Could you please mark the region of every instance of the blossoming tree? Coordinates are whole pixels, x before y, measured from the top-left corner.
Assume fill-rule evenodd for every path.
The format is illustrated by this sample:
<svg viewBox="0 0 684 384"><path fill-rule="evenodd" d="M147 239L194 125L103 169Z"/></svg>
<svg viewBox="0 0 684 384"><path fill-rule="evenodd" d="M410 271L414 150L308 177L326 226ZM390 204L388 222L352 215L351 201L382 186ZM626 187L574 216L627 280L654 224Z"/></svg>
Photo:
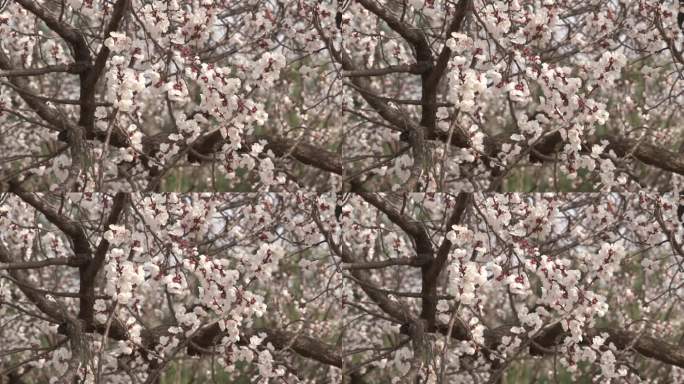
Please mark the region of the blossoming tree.
<svg viewBox="0 0 684 384"><path fill-rule="evenodd" d="M33 194L21 190L2 196L0 211L0 379L15 383L131 383L192 382L254 382L441 383L574 382L587 379L632 383L681 382L684 378L682 252L682 228L675 216L677 198L646 194L402 194L398 193L316 194Z"/></svg>
<svg viewBox="0 0 684 384"><path fill-rule="evenodd" d="M661 191L678 189L684 169L682 147L682 33L677 23L678 1L557 0L353 0L335 25L337 2L324 0L270 1L4 0L0 9L0 149L0 177L4 185L12 179L30 190L283 190L299 187L320 191L350 189L353 181L367 190L446 191L456 188L472 190L633 190L646 187Z"/></svg>
<svg viewBox="0 0 684 384"><path fill-rule="evenodd" d="M295 0L0 0L0 191L0 233L0 383L127 383L210 382L362 383L684 382L684 245L682 179L684 169L681 11L677 1L635 0ZM590 194L494 193L507 191L548 192L591 190Z"/></svg>

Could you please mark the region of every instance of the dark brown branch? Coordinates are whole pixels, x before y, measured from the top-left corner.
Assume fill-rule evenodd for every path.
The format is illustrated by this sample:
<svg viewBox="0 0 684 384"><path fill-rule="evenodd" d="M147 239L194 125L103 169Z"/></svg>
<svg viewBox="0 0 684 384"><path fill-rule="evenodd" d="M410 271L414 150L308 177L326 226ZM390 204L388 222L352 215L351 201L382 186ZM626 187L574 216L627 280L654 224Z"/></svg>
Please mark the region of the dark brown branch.
<svg viewBox="0 0 684 384"><path fill-rule="evenodd" d="M58 228L66 235L70 238L73 244L73 250L77 258L85 258L89 259L91 256L91 248L83 228L75 222L71 221L66 217L59 214L32 194L25 191L16 184L11 182L10 185L10 191L16 194L18 197L41 213L53 224Z"/></svg>
<svg viewBox="0 0 684 384"><path fill-rule="evenodd" d="M445 237L438 250L436 257L427 264L422 267L422 286L421 290L423 298L421 314L421 317L427 321L428 327L428 331L433 331L436 326L437 288L438 278L447 262L449 253L453 245L450 240ZM446 230L449 231L452 226L462 222L466 209L471 199L471 195L467 193L459 193L456 199L456 205L447 222Z"/></svg>
<svg viewBox="0 0 684 384"><path fill-rule="evenodd" d="M436 123L437 103L437 97L438 87L443 76L452 53L447 44L444 45L438 57L435 66L429 71L423 74L421 78L422 84L422 92L421 99L423 105L420 124L428 130L426 136L430 137L434 135ZM449 38L452 33L460 31L462 26L471 0L460 0L456 8L456 12L446 32L446 37ZM457 130L454 136L460 136L461 132ZM458 138L462 142L468 141L464 138Z"/></svg>
<svg viewBox="0 0 684 384"><path fill-rule="evenodd" d="M409 178L406 182L404 190L415 191L419 185L420 178L427 167L427 150L425 145L426 133L423 127L410 119L407 113L399 109L391 107L389 103L381 98L375 97L369 79L365 77L351 77L352 82L357 89L364 90L360 93L364 99L377 113L394 126L397 131L405 132L412 149L414 159ZM373 0L361 0L360 3L367 9L381 18L406 39L413 43L416 50L416 62L432 62L432 55L425 36L418 30L410 27L390 14L386 8L379 7ZM335 61L341 64L343 71L356 71L353 61L347 54L345 50L336 50L330 38L322 30L319 24L315 22L315 27L328 48Z"/></svg>
<svg viewBox="0 0 684 384"><path fill-rule="evenodd" d="M65 322L66 318L57 303L48 301L43 295L36 290L31 288L33 286L29 281L28 277L23 270L9 270L8 272L13 279L18 283L17 285L22 292L38 309L58 323ZM13 258L10 254L9 250L0 241L0 262L7 263L13 263Z"/></svg>
<svg viewBox="0 0 684 384"><path fill-rule="evenodd" d="M342 367L343 363L342 357L335 351L335 347L322 342L312 337L304 335L300 335L290 332L269 328L257 328L253 334L266 333L267 336L264 342L271 342L276 348L281 349L287 348L292 350L303 357L311 359L328 365L332 365L338 367Z"/></svg>
<svg viewBox="0 0 684 384"><path fill-rule="evenodd" d="M422 100L405 99L401 99L389 97L381 96L362 88L357 87L355 84L347 82L343 84L351 86L357 90L362 93L367 93L371 97L378 100L390 103L398 104L411 105L420 105L424 106L428 104ZM445 102L440 102L435 104L436 107L441 107L443 106L448 107L452 107L455 105L453 103Z"/></svg>
<svg viewBox="0 0 684 384"><path fill-rule="evenodd" d="M86 41L81 33L76 29L56 18L45 9L31 0L16 0L22 7L33 14L44 22L47 26L70 44L74 50L75 56L76 62L90 63L90 56Z"/></svg>
<svg viewBox="0 0 684 384"><path fill-rule="evenodd" d="M262 140L266 142L265 151L271 150L277 156L288 156L293 158L304 164L315 167L319 169L341 175L343 172L343 165L338 155L325 149L313 145L303 141L297 141L290 139L274 136L267 136L264 135L252 138L247 138L243 146L248 149L252 144ZM204 160L201 156L208 157L221 146L224 140L219 131L217 131L197 140L192 146L192 150L188 155L188 161L193 162L201 162Z"/></svg>
<svg viewBox="0 0 684 384"><path fill-rule="evenodd" d="M85 331L90 331L94 325L93 316L93 306L95 299L94 286L95 278L104 261L105 256L110 243L105 239L101 240L93 257L90 245L83 229L78 224L59 214L29 193L22 190L14 183L10 183L10 191L15 192L17 196L40 212L71 239L75 256L78 261L80 282L79 292L80 304L79 318L85 321ZM118 193L115 197L111 212L106 222L106 226L118 223L129 199L128 194Z"/></svg>
<svg viewBox="0 0 684 384"><path fill-rule="evenodd" d="M590 343L594 336L598 336L605 332L608 336L605 344L612 343L620 350L631 349L643 356L655 359L669 365L673 365L684 368L684 349L682 347L648 335L643 333L606 327L601 328L590 329L585 332L584 340ZM560 324L555 324L542 332L539 336L535 338L534 342L530 347L530 353L534 355L543 355L549 350L553 350L554 346L560 344L568 332L564 331ZM506 333L500 331L508 327L502 327L489 333L485 332L485 338L495 344L499 342L498 337Z"/></svg>
<svg viewBox="0 0 684 384"><path fill-rule="evenodd" d="M389 27L395 31L415 47L418 62L426 60L431 62L432 60L430 48L426 38L422 31L404 22L392 15L387 7L381 6L372 0L357 0L363 7L383 20Z"/></svg>
<svg viewBox="0 0 684 384"><path fill-rule="evenodd" d="M36 76L53 73L64 72L74 74L80 73L86 70L89 65L86 63L73 63L69 64L54 65L40 68L29 68L15 69L3 71L0 71L0 77L15 77Z"/></svg>
<svg viewBox="0 0 684 384"><path fill-rule="evenodd" d="M265 139L267 143L265 150L271 149L277 156L284 156L289 155L302 163L308 165L330 172L341 175L344 172L343 165L338 155L334 153L311 144L303 142L297 142L294 140L275 137L263 137L259 139Z"/></svg>
<svg viewBox="0 0 684 384"><path fill-rule="evenodd" d="M666 364L674 365L684 369L684 348L675 344L669 343L663 340L647 335L640 334L636 332L621 330L602 328L604 329L597 329L597 334L607 332L609 336L607 342L613 342L619 349L625 349L633 345L632 349L642 355L662 362Z"/></svg>
<svg viewBox="0 0 684 384"><path fill-rule="evenodd" d="M376 193L366 193L364 192L359 194L363 199L381 211L394 223L407 233L415 242L417 254L423 257L427 255L431 259L433 252L432 245L429 237L424 227L416 222L405 216L391 207L384 201L380 199Z"/></svg>
<svg viewBox="0 0 684 384"><path fill-rule="evenodd" d="M376 93L372 91L370 81L365 77L351 77L352 82L357 90L362 90L361 95L364 99L377 113L391 124L395 130L401 132L422 130L417 124L408 118L398 110L391 108L386 101L374 96ZM339 62L343 70L352 72L357 70L352 60L345 51L339 51L335 50L331 40L319 30L319 33L326 43L330 52L337 62Z"/></svg>
<svg viewBox="0 0 684 384"><path fill-rule="evenodd" d="M50 289L37 288L31 285L29 285L30 283L23 282L12 277L6 277L12 281L19 286L23 286L43 295L50 295L54 297L80 298L82 296L76 292L62 291L58 291ZM110 299L111 297L107 295L98 295L97 298L102 299Z"/></svg>
<svg viewBox="0 0 684 384"><path fill-rule="evenodd" d="M426 261L424 258L414 257L404 257L402 258L396 258L385 260L378 261L358 262L342 265L342 268L347 270L360 269L378 269L393 266L400 266L405 265L409 266L418 267L422 266Z"/></svg>
<svg viewBox="0 0 684 384"><path fill-rule="evenodd" d="M372 278L368 271L361 269L351 270L351 274L358 283L364 292L386 313L401 323L412 323L416 320L412 314L407 310L408 306L392 300L384 293L372 283ZM330 248L336 255L340 257L343 263L354 264L358 259L343 244L337 244L334 240L330 232L325 229L317 216L317 211L315 211L313 218L322 234L323 234Z"/></svg>
<svg viewBox="0 0 684 384"><path fill-rule="evenodd" d="M85 127L90 137L93 130L96 105L95 100L95 91L96 85L104 69L105 65L110 53L110 49L103 44L95 59L94 65L81 77L81 86L80 95L81 107L79 125ZM119 0L114 4L111 18L104 32L104 39L108 38L111 32L117 31L128 7L129 0Z"/></svg>
<svg viewBox="0 0 684 384"><path fill-rule="evenodd" d="M243 332L240 343L244 344L248 343L251 336L262 333L266 334L266 338L263 342L264 345L270 342L279 350L290 349L303 357L308 358L329 365L338 367L342 367L343 363L343 359L340 354L336 351L334 346L327 344L315 338L309 336L277 329L270 327L263 327ZM218 322L202 329L192 339L188 349L188 354L193 355L201 355L207 350L211 350L214 345L220 340L223 334L218 324Z"/></svg>
<svg viewBox="0 0 684 384"><path fill-rule="evenodd" d="M647 142L616 136L610 136L606 137L610 143L607 149L613 149L619 157L623 157L631 154L637 159L645 164L653 166L663 170L679 174L684 176L684 155Z"/></svg>
<svg viewBox="0 0 684 384"><path fill-rule="evenodd" d="M33 261L29 261L15 262L4 264L0 264L0 270L9 270L32 269L41 268L51 266L70 266L75 267L79 266L81 262L78 258L70 257L59 257L57 258L52 258L43 260Z"/></svg>
<svg viewBox="0 0 684 384"><path fill-rule="evenodd" d="M70 99L64 99L52 97L41 96L31 92L10 82L0 81L0 84L7 85L15 90L25 98L26 97L44 102L49 102L55 104L78 105L80 104L80 100ZM96 102L95 105L98 106L111 106L112 104L108 102Z"/></svg>
<svg viewBox="0 0 684 384"><path fill-rule="evenodd" d="M642 163L667 171L679 174L684 176L684 155L650 143L644 140L631 139L615 135L596 138L587 143L585 147L589 148L594 143L598 143L602 140L608 140L609 144L607 150L613 150L618 157L626 157L631 155ZM541 162L545 160L542 156L550 156L557 151L562 140L560 133L556 132L543 137L539 140L530 156L531 162ZM539 154L535 156L535 152Z"/></svg>
<svg viewBox="0 0 684 384"><path fill-rule="evenodd" d="M31 96L34 94L31 89L27 80L22 77L16 76L18 77L11 77L10 81L16 88L25 90L27 92L19 92L19 94L22 98L31 109L56 130L60 131L74 129L73 124L66 119L60 117L55 109L50 109L43 101ZM13 71L9 57L6 56L2 50L0 50L0 69L7 71Z"/></svg>
<svg viewBox="0 0 684 384"><path fill-rule="evenodd" d="M85 133L82 127L76 125L71 122L56 109L48 107L46 103L41 98L33 96L33 93L26 79L22 77L11 77L9 82L19 89L25 90L28 92L18 92L27 105L43 119L51 125L58 131L67 133L65 138L69 143L72 156L72 169L80 165L84 170L87 166L86 155L88 154L85 143ZM9 58L0 50L0 69L8 70L12 70ZM64 189L71 190L73 186L67 185ZM80 74L81 78L84 76L84 72Z"/></svg>
<svg viewBox="0 0 684 384"><path fill-rule="evenodd" d="M359 69L351 71L345 71L341 74L345 77L357 77L380 76L396 73L403 73L420 74L424 73L430 69L432 64L428 62L418 62L420 63L397 65L381 68Z"/></svg>
<svg viewBox="0 0 684 384"><path fill-rule="evenodd" d="M104 262L106 254L109 248L109 242L104 238L102 238L96 250L93 258L79 268L80 285L79 290L81 297L80 301L79 318L85 320L87 324L92 324L94 315L93 308L95 297L94 286L96 277ZM105 223L105 231L111 225L117 224L121 219L122 214L131 198L128 194L120 192L116 194L113 200L113 205L108 218Z"/></svg>

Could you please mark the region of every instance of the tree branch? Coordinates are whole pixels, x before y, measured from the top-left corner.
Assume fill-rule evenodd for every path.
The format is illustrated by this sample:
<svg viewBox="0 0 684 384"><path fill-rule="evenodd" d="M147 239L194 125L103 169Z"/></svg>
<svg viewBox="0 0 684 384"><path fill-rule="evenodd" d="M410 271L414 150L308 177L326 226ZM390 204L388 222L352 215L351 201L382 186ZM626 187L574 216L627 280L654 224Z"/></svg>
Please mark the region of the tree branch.
<svg viewBox="0 0 684 384"><path fill-rule="evenodd" d="M417 60L418 62L426 60L430 62L432 61L432 57L430 48L427 39L420 29L415 28L392 15L387 7L381 6L372 0L357 0L363 7L383 20L389 27L395 31L415 47Z"/></svg>
<svg viewBox="0 0 684 384"><path fill-rule="evenodd" d="M95 91L96 85L103 71L105 65L110 53L110 49L103 44L95 59L94 65L81 77L80 92L81 109L80 114L79 125L84 126L89 137L92 136L92 132L94 127L94 118L96 106L95 99L96 92ZM128 7L129 0L119 0L114 4L111 18L105 30L104 35L105 39L109 37L111 33L117 31Z"/></svg>
<svg viewBox="0 0 684 384"><path fill-rule="evenodd" d="M403 257L401 258L394 258L386 260L375 261L361 262L357 262L349 264L343 264L342 268L347 270L360 269L378 269L387 267L392 266L399 266L404 265L418 267L422 266L426 260L422 258L416 257Z"/></svg>
<svg viewBox="0 0 684 384"><path fill-rule="evenodd" d="M79 318L85 320L87 324L92 324L94 315L93 308L95 297L94 287L95 283L95 279L104 262L106 254L109 248L109 242L103 237L98 245L93 258L79 268L80 286L79 288L80 300ZM105 231L111 226L118 223L121 219L122 214L130 200L130 195L120 192L115 195L113 201L113 205L108 218L105 223Z"/></svg>
<svg viewBox="0 0 684 384"><path fill-rule="evenodd" d="M434 135L436 123L437 101L436 103L438 87L446 69L448 63L451 56L451 50L445 42L435 65L430 71L423 73L421 78L422 82L422 94L421 98L423 106L421 120L420 124L429 131L425 134L429 137ZM460 0L456 8L456 12L446 32L446 38L449 39L452 33L461 31L465 17L470 4L470 0ZM461 132L457 130L455 136L460 136ZM459 138L460 141L467 141L466 138Z"/></svg>
<svg viewBox="0 0 684 384"><path fill-rule="evenodd" d="M253 144L263 140L266 144L264 149L265 151L272 150L275 155L283 157L289 156L304 164L329 172L341 175L343 172L343 164L337 154L305 142L274 136L261 135L251 138L246 138L244 146L248 148ZM192 144L192 150L188 155L188 161L193 162L203 162L202 156L208 157L221 146L224 140L220 132L216 131L201 138Z"/></svg>
<svg viewBox="0 0 684 384"><path fill-rule="evenodd" d="M86 41L81 33L76 29L52 16L48 11L33 1L29 0L16 0L23 8L32 13L44 22L47 26L70 44L74 50L75 56L76 62L90 63L90 56Z"/></svg>
<svg viewBox="0 0 684 384"><path fill-rule="evenodd" d="M385 312L402 323L413 323L415 320L414 316L409 313L406 305L397 302L392 300L372 283L371 275L366 270L360 269L353 269L350 274L359 282L363 282L360 285L361 289ZM322 234L323 234L331 250L341 258L342 262L352 264L356 262L356 257L347 250L343 243L338 245L334 240L330 232L326 230L318 217L318 212L315 208L313 218Z"/></svg>
<svg viewBox="0 0 684 384"><path fill-rule="evenodd" d="M643 356L655 359L669 365L673 365L684 368L684 349L682 347L648 335L641 332L637 332L607 327L585 330L585 343L590 343L593 337L604 333L608 334L607 344L612 342L617 348L622 350L631 349ZM562 329L562 324L558 323L543 331L538 337L536 337L530 347L530 353L534 355L543 355L554 346L560 344L568 332ZM500 341L499 337L506 334L508 327L504 326L493 331L485 332L485 338L490 340L493 346Z"/></svg>
<svg viewBox="0 0 684 384"><path fill-rule="evenodd" d="M396 73L403 73L420 74L424 73L430 69L432 64L428 62L418 62L420 63L411 64L395 65L382 68L359 69L350 71L343 71L341 76L348 77L357 77L380 76Z"/></svg>
<svg viewBox="0 0 684 384"><path fill-rule="evenodd" d="M391 207L385 202L378 198L378 194L374 193L362 192L359 194L364 200L378 209L382 212L394 223L407 233L411 237L413 238L416 244L416 252L423 257L428 254L431 259L433 252L431 241L424 227L405 216Z"/></svg>
<svg viewBox="0 0 684 384"><path fill-rule="evenodd" d="M266 338L263 342L264 345L270 342L279 350L290 349L303 357L317 361L327 365L342 367L343 363L343 359L341 355L335 351L335 347L312 337L269 327L255 328L257 329L244 331L239 343L243 345L248 344L250 337L262 333L266 334ZM204 353L203 350L210 350L221 338L223 334L217 322L202 329L192 338L188 348L188 355L200 355Z"/></svg>
<svg viewBox="0 0 684 384"><path fill-rule="evenodd" d="M25 191L19 187L16 183L10 182L10 191L16 194L18 197L41 213L53 224L58 228L66 235L70 238L73 244L73 250L77 258L82 259L89 259L92 254L91 248L85 233L81 226L56 212L51 208L38 199L32 194Z"/></svg>
<svg viewBox="0 0 684 384"><path fill-rule="evenodd" d="M10 276L20 284L16 284L22 292L38 309L58 323L64 322L67 320L57 303L50 302L41 294L36 290L32 289L32 284L29 282L28 277L24 271L17 269L10 269L9 272ZM0 244L0 262L11 264L13 263L13 259L9 251L1 241Z"/></svg>
<svg viewBox="0 0 684 384"><path fill-rule="evenodd" d="M439 277L447 261L452 245L451 241L445 237L442 242L438 250L435 258L421 268L422 286L421 291L423 299L422 306L421 317L427 321L428 327L428 331L433 331L436 326L437 288ZM467 207L471 200L471 195L467 193L459 193L456 199L456 204L451 215L448 220L446 230L449 231L452 226L462 222Z"/></svg>
<svg viewBox="0 0 684 384"><path fill-rule="evenodd" d="M13 70L0 71L0 77L17 77L36 76L53 73L64 72L74 74L80 73L86 70L89 64L85 63L78 63L54 65L38 68L12 69Z"/></svg>
<svg viewBox="0 0 684 384"><path fill-rule="evenodd" d="M60 257L56 258L52 258L43 260L33 261L14 262L5 264L0 264L0 270L17 270L30 269L41 268L51 266L69 266L76 267L80 265L80 261L76 258L72 257Z"/></svg>

